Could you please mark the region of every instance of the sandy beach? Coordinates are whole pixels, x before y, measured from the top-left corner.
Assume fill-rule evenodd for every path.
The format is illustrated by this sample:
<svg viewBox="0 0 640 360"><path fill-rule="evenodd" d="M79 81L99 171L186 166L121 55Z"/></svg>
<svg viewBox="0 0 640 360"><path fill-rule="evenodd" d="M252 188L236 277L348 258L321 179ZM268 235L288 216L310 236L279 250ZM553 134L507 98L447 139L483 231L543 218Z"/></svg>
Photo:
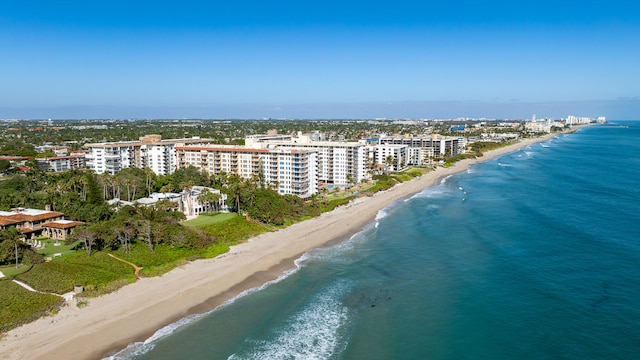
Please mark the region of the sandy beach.
<svg viewBox="0 0 640 360"><path fill-rule="evenodd" d="M82 308L72 305L63 307L57 315L43 318L13 330L0 339L0 353L4 359L98 359L120 350L135 341L143 341L157 330L190 314L208 311L248 289L256 287L275 279L285 271L294 267L294 261L309 250L347 239L376 217L377 212L395 201L419 192L446 176L466 170L469 166L547 139L555 135L548 135L543 137L525 140L506 147L488 152L481 158L461 161L448 168L439 168L420 177L369 197L360 198L345 206L320 216L272 233L263 234L231 248L229 252L214 259L198 260L175 269L160 277L144 278L113 293L89 300L88 306Z"/></svg>

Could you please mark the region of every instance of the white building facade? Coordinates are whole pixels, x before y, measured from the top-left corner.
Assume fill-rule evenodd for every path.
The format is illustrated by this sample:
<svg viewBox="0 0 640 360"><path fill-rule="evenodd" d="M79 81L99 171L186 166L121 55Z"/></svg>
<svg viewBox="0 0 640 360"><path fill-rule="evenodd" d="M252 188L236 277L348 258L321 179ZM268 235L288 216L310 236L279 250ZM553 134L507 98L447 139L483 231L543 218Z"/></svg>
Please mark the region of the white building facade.
<svg viewBox="0 0 640 360"><path fill-rule="evenodd" d="M374 158L375 164L381 164L389 166L388 170L393 171L400 171L405 169L409 163L409 145L384 144L375 145Z"/></svg>
<svg viewBox="0 0 640 360"><path fill-rule="evenodd" d="M185 139L176 139L162 140L160 135L147 135L139 139L139 141L132 141L97 143L88 144L84 145L89 149L89 153L85 155L87 168L92 170L99 174L107 173L113 175L126 168L150 168L156 175L165 175L173 173L177 167L175 147L179 144L210 144L213 140L196 137Z"/></svg>
<svg viewBox="0 0 640 360"><path fill-rule="evenodd" d="M325 183L329 183L341 186L351 183L357 183L369 178L368 169L368 153L367 144L355 142L327 141L312 141L308 135L299 134L295 137L291 137L287 140L276 139L276 140L257 136L245 138L245 142L248 147L261 148L291 148L311 150L317 152L317 174L318 182Z"/></svg>
<svg viewBox="0 0 640 360"><path fill-rule="evenodd" d="M442 157L446 156L449 157L458 155L464 153L466 145L466 138L455 136L443 136L438 134L434 134L429 136L415 136L411 137L405 136L384 136L379 138L379 144L385 144L406 145L412 148L421 148L428 149L426 154L434 154L430 156Z"/></svg>
<svg viewBox="0 0 640 360"><path fill-rule="evenodd" d="M302 198L307 198L318 192L317 161L317 152L312 150L291 148L277 148L272 150L262 156L263 174L265 183L270 184L274 187L276 191L282 195L286 194L290 194L298 196Z"/></svg>
<svg viewBox="0 0 640 360"><path fill-rule="evenodd" d="M178 168L193 166L212 175L221 173L236 174L243 178L250 178L257 175L261 177L264 184L271 186L280 194L292 194L303 198L307 198L318 192L317 151L306 149L280 147L268 148L254 148L235 146L212 145L208 146L176 146Z"/></svg>

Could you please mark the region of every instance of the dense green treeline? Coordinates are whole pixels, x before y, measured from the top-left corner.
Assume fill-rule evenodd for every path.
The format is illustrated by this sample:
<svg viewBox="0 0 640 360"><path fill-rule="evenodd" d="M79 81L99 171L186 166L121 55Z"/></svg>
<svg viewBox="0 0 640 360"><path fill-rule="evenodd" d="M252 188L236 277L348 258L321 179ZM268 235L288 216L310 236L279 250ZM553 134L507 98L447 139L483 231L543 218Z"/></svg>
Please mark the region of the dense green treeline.
<svg viewBox="0 0 640 360"><path fill-rule="evenodd" d="M34 146L47 144L66 145L76 150L86 143L112 141L136 140L147 134L160 134L164 139L177 138L189 138L195 136L214 139L216 143L244 144L245 135L264 134L269 130L276 130L279 134L308 133L318 132L325 135L327 140L355 140L375 136L380 133L395 134L421 134L448 130L450 123L401 123L389 120L382 121L362 120L138 120L134 121L124 120L58 120L50 122L24 121L0 123L0 155L35 155Z"/></svg>
<svg viewBox="0 0 640 360"><path fill-rule="evenodd" d="M18 207L42 209L48 208L65 214L68 218L86 223L74 231L71 241L80 241L79 247L91 254L91 251L127 249L139 243L143 244L152 252L157 245L203 249L216 243L217 238L200 230L184 227L178 223L185 218L182 213L174 211L177 203L160 203L156 209L142 206L125 206L116 211L107 204L106 200L117 198L132 201L156 192L180 192L196 185L216 188L226 195L231 210L248 215L250 220L271 226L281 226L319 215L322 210L317 202L307 202L293 195L282 196L272 189L263 185L259 177L244 179L236 175L221 174L216 176L210 176L192 167L181 169L167 176L157 176L148 169L125 169L116 175L97 175L88 171L78 170L56 173L47 173L31 170L26 173L9 176L0 182L0 211ZM13 243L2 241L0 245L0 265L9 263L16 258ZM21 242L18 250L20 262L37 263L42 260ZM208 201L217 202L220 195L207 192Z"/></svg>

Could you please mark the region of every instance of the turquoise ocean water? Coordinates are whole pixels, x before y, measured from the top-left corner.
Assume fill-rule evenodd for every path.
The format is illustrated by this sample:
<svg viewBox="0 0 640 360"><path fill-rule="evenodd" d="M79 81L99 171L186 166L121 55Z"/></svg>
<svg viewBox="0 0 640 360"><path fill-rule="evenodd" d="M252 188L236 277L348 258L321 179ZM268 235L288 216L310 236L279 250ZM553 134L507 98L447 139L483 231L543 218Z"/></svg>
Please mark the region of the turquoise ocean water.
<svg viewBox="0 0 640 360"><path fill-rule="evenodd" d="M297 261L298 268L275 282L247 294L210 313L192 317L161 330L144 344L133 344L116 357L128 359L632 359L640 357L640 122L619 122L629 127L591 126L471 167L467 172L452 176L412 197L392 204L378 214L377 219L348 241L334 247L314 250Z"/></svg>

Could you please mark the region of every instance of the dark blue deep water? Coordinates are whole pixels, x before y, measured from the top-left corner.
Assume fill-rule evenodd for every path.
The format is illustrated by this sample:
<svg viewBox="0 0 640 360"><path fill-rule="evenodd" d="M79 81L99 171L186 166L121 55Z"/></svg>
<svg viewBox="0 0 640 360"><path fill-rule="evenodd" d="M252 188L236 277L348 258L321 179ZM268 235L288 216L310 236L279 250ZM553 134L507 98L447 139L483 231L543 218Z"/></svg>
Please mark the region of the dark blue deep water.
<svg viewBox="0 0 640 360"><path fill-rule="evenodd" d="M149 359L632 359L640 357L640 122L619 123L628 127L592 126L471 167L467 172L455 175L409 199L395 203L380 213L376 222L340 246L312 251L299 261L299 268L279 281L254 292L174 330L175 326L163 330L172 334L129 348L126 358Z"/></svg>

